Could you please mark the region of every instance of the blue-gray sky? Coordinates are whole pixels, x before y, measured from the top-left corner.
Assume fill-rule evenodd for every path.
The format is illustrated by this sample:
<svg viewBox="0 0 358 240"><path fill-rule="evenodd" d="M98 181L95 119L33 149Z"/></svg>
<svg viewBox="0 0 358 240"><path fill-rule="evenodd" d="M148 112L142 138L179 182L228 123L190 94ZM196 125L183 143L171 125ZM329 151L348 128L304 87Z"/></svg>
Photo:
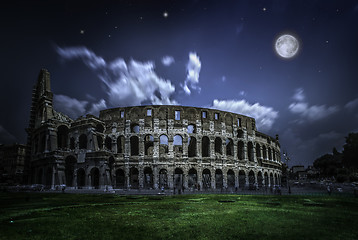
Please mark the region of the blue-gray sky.
<svg viewBox="0 0 358 240"><path fill-rule="evenodd" d="M310 0L294 1L275 0L267 1L199 1L99 1L92 3L85 1L12 1L1 5L0 12L2 36L1 40L0 143L25 142L31 102L31 93L41 67L50 70L55 108L74 118L87 113L97 114L100 109L121 106L147 104L178 104L188 106L217 108L255 117L259 131L273 136L279 133L282 150L289 152L292 165L298 164L309 165L318 157L336 148L341 150L348 132L358 132L358 1L314 1ZM300 46L298 56L288 60L278 57L274 49L274 42L279 34L290 33L298 38Z"/></svg>

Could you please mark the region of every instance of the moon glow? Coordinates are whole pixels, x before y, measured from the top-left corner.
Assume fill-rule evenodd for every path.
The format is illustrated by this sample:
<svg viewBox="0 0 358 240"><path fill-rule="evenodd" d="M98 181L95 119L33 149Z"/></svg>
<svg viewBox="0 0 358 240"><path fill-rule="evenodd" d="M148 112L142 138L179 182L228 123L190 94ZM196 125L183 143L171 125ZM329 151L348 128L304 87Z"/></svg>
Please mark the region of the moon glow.
<svg viewBox="0 0 358 240"><path fill-rule="evenodd" d="M275 43L275 49L277 54L281 57L286 59L294 57L297 53L299 49L299 43L297 39L294 36L287 34L278 37Z"/></svg>

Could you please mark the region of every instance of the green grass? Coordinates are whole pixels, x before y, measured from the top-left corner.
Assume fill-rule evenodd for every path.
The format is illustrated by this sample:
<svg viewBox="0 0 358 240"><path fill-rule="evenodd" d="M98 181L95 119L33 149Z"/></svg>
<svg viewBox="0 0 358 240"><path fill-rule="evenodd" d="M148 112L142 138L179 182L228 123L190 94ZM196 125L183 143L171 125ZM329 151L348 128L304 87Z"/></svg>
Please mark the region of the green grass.
<svg viewBox="0 0 358 240"><path fill-rule="evenodd" d="M351 239L358 240L358 199L351 197L327 196L288 196L212 195L150 196L123 196L106 194L102 195L34 193L1 193L0 198L0 239L147 239L280 239Z"/></svg>

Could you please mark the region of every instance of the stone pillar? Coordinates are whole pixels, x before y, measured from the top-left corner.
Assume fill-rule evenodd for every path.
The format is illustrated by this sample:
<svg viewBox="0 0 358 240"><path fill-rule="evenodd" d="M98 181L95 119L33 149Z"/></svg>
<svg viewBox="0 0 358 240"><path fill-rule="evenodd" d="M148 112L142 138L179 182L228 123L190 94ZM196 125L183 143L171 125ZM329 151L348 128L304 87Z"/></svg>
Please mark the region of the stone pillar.
<svg viewBox="0 0 358 240"><path fill-rule="evenodd" d="M227 189L228 186L227 181L227 171L223 169L223 188L226 189Z"/></svg>
<svg viewBox="0 0 358 240"><path fill-rule="evenodd" d="M234 170L235 175L235 188L239 188L239 172L236 172L236 174Z"/></svg>

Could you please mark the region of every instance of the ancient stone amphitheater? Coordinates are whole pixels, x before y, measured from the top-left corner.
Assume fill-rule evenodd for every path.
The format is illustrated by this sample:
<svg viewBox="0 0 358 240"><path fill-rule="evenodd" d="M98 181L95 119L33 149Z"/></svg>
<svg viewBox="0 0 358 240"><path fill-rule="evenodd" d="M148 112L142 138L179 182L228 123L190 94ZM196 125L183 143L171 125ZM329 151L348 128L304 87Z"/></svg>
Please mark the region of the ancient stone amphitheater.
<svg viewBox="0 0 358 240"><path fill-rule="evenodd" d="M257 131L254 118L213 109L179 106L140 106L109 109L101 111L98 117L89 115L73 120L52 108L52 93L50 87L50 76L47 70L41 70L39 78L33 92L30 124L28 130L28 173L30 181L54 188L64 184L69 188L168 189L199 191L213 191L249 189L256 189L280 184L281 174L280 147L277 136L273 138Z"/></svg>

